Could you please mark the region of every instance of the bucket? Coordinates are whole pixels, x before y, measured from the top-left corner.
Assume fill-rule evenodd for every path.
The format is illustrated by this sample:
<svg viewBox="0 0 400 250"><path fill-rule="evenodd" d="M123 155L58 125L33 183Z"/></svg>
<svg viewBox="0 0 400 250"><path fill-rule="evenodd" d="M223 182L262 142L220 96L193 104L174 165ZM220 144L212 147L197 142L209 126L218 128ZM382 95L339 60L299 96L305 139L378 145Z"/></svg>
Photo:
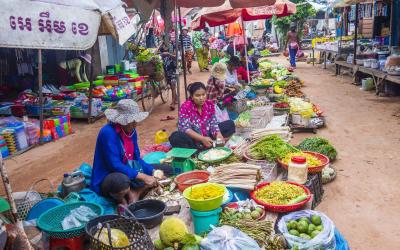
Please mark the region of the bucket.
<svg viewBox="0 0 400 250"><path fill-rule="evenodd" d="M166 131L167 130L162 129L164 130L160 130L156 132L155 139L155 144L161 144L167 142L168 142L169 135L168 134Z"/></svg>
<svg viewBox="0 0 400 250"><path fill-rule="evenodd" d="M215 226L217 225L219 221L220 213L222 212L222 208L221 207L217 208L217 209L209 211L198 211L191 209L190 209L194 226L194 230L195 234L201 234L207 232L211 229L211 225Z"/></svg>

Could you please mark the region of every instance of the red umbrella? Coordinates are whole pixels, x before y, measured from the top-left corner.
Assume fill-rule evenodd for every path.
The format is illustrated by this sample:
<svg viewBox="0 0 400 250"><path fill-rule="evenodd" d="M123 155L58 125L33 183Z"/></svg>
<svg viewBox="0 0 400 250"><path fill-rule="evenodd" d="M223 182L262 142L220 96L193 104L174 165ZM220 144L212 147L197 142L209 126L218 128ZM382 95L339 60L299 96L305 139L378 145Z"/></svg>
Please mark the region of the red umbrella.
<svg viewBox="0 0 400 250"><path fill-rule="evenodd" d="M206 8L201 10L198 16L192 23L192 30L198 30L204 28L206 25L206 23L211 27L227 24L236 21L241 15L244 21L249 21L263 19L268 19L275 15L279 17L287 16L296 13L296 4L293 3L287 0L272 0L268 2L273 5L267 6L256 7L250 8L233 8L231 3L227 0L222 6L210 8Z"/></svg>
<svg viewBox="0 0 400 250"><path fill-rule="evenodd" d="M181 7L193 8L196 7L215 7L224 4L225 0L176 0L176 4ZM271 0L227 0L227 2L231 2L230 3L233 8L244 8L262 6L271 4Z"/></svg>

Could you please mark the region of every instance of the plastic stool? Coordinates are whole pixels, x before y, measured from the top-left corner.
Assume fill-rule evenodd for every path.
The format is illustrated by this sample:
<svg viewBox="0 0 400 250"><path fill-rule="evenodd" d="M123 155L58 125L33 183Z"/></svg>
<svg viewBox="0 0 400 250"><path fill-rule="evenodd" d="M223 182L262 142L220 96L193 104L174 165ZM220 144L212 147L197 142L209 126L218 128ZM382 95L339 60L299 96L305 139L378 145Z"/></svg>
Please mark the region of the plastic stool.
<svg viewBox="0 0 400 250"><path fill-rule="evenodd" d="M63 239L59 238L50 237L50 245L49 249L52 250L63 247L63 248L67 248L71 250L81 250L85 249L83 247L84 235L81 236L72 238Z"/></svg>

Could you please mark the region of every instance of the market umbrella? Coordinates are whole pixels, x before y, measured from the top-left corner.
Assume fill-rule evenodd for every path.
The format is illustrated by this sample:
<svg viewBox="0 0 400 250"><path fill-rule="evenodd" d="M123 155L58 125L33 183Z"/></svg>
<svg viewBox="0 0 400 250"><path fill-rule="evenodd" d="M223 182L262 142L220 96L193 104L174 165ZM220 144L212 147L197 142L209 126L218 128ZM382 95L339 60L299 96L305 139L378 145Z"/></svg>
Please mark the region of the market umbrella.
<svg viewBox="0 0 400 250"><path fill-rule="evenodd" d="M196 19L192 23L192 30L198 30L204 28L206 25L206 23L211 27L228 24L236 21L239 17L243 17L243 21L250 21L264 19L269 19L273 16L282 17L290 15L296 13L296 4L293 3L287 0L279 0L275 2L275 0L267 1L271 4L264 6L249 8L233 8L230 2L226 1L222 6L210 8L203 8L199 13Z"/></svg>
<svg viewBox="0 0 400 250"><path fill-rule="evenodd" d="M242 8L255 7L267 5L271 4L271 0L226 0L228 1L222 0L175 0L177 5L177 6L190 8L197 7L215 7L220 6L224 4L224 2L229 2L230 5L234 8Z"/></svg>

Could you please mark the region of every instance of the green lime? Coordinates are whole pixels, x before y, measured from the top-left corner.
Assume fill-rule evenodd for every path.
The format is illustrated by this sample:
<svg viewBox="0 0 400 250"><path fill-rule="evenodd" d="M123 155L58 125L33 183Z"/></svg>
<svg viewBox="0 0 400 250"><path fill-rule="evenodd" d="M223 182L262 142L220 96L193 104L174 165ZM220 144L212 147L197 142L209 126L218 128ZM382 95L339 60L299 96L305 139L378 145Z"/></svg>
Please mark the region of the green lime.
<svg viewBox="0 0 400 250"><path fill-rule="evenodd" d="M310 234L311 238L312 238L316 237L320 232L321 231L315 230Z"/></svg>
<svg viewBox="0 0 400 250"><path fill-rule="evenodd" d="M307 222L308 225L310 222L308 218L304 217L303 217L299 219L299 221L303 221Z"/></svg>
<svg viewBox="0 0 400 250"><path fill-rule="evenodd" d="M316 225L316 230L317 230L322 232L323 230L323 225L318 225L317 227Z"/></svg>
<svg viewBox="0 0 400 250"><path fill-rule="evenodd" d="M310 240L312 238L310 236L304 233L302 233L301 232L300 237L307 240Z"/></svg>
<svg viewBox="0 0 400 250"><path fill-rule="evenodd" d="M297 230L293 229L292 228L289 232L289 234L296 236L299 236L300 234Z"/></svg>
<svg viewBox="0 0 400 250"><path fill-rule="evenodd" d="M311 217L311 222L315 225L317 225L315 226L321 225L322 221L320 216L316 215L314 215Z"/></svg>
<svg viewBox="0 0 400 250"><path fill-rule="evenodd" d="M312 224L309 224L308 229L308 234L311 234L315 229L316 231L316 226Z"/></svg>
<svg viewBox="0 0 400 250"><path fill-rule="evenodd" d="M291 225L291 229L297 229L297 222L294 220L293 220L289 222Z"/></svg>
<svg viewBox="0 0 400 250"><path fill-rule="evenodd" d="M289 222L286 223L287 229L288 230L290 231L292 229L291 225L293 225Z"/></svg>
<svg viewBox="0 0 400 250"><path fill-rule="evenodd" d="M308 231L308 224L306 222L302 221L300 222L299 222L297 226L297 230L301 233L307 233Z"/></svg>

